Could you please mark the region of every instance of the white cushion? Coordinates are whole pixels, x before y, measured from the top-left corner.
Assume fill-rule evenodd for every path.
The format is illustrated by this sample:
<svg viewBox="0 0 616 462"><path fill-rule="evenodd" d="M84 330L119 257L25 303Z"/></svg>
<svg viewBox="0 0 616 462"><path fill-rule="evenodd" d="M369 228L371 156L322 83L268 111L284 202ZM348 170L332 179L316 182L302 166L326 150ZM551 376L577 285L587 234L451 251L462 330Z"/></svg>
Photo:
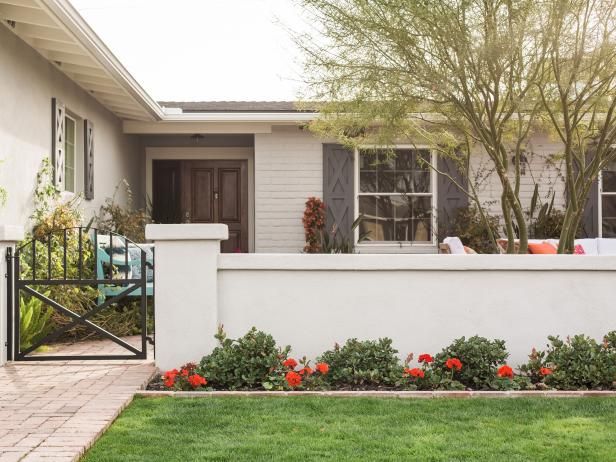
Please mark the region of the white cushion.
<svg viewBox="0 0 616 462"><path fill-rule="evenodd" d="M546 239L544 242L548 243L554 247L554 248L558 249L559 241L558 239Z"/></svg>
<svg viewBox="0 0 616 462"><path fill-rule="evenodd" d="M443 243L448 245L450 250L451 255L452 254L466 254L463 244L459 237L446 237L443 241Z"/></svg>
<svg viewBox="0 0 616 462"><path fill-rule="evenodd" d="M616 256L616 239L610 238L597 238L598 244L598 255L609 255Z"/></svg>
<svg viewBox="0 0 616 462"><path fill-rule="evenodd" d="M586 238L588 239L577 239L574 241L574 245L581 245L584 250L585 255L592 255L594 256L599 255L598 239L592 239Z"/></svg>

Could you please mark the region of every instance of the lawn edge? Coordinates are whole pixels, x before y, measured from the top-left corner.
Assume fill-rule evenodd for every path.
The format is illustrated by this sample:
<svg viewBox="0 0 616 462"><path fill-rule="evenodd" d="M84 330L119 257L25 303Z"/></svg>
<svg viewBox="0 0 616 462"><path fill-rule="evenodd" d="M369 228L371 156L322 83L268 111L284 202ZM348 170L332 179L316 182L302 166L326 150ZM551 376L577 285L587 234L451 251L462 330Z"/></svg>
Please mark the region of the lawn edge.
<svg viewBox="0 0 616 462"><path fill-rule="evenodd" d="M558 398L602 397L616 397L616 391L556 391L552 390L540 391L171 391L141 390L136 392L135 396L150 398L163 397L186 398L229 397L282 397L305 396L328 397L365 397L388 398L512 398L537 397Z"/></svg>

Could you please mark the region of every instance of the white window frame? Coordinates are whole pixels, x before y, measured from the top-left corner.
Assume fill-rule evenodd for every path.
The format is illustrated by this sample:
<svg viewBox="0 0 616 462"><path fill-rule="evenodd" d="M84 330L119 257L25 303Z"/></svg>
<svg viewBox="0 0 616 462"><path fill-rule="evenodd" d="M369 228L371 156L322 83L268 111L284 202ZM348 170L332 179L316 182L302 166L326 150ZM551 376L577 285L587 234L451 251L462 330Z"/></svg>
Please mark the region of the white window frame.
<svg viewBox="0 0 616 462"><path fill-rule="evenodd" d="M431 242L421 241L365 241L358 244L359 236L359 226L354 230L354 241L357 251L362 252L374 252L393 253L397 251L410 251L415 250L429 253L435 249L437 245L437 196L438 192L437 185L437 174L435 168L430 168L431 193L413 193L408 195L415 196L431 196L432 221L431 236ZM374 149L374 147L366 146L361 146L354 151L354 183L353 187L354 201L354 220L357 220L359 216L360 158L360 151L365 150ZM435 150L431 146L425 145L401 144L397 144L390 147L393 151L400 150L426 150L430 152L430 162L433 166L436 158ZM379 193L374 193L374 195L379 195ZM399 195L405 195L400 192Z"/></svg>
<svg viewBox="0 0 616 462"><path fill-rule="evenodd" d="M78 147L77 143L78 137L78 126L76 118L66 113L65 116L65 156L64 163L65 161L64 184L64 192L67 194L77 194L77 187L78 167L77 163L78 157ZM73 170L74 168L72 190L68 188L67 178L66 171L68 163L68 151L66 148L66 142L68 141L67 132L67 126L66 121L67 119L71 120L74 126L73 135Z"/></svg>

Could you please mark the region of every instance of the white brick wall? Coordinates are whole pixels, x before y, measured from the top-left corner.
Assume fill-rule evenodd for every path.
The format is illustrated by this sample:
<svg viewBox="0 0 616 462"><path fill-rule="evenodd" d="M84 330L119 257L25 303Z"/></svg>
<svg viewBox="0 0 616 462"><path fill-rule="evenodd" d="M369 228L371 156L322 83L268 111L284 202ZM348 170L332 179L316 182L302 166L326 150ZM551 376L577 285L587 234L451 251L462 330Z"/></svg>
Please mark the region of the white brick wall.
<svg viewBox="0 0 616 462"><path fill-rule="evenodd" d="M305 243L303 226L301 221L306 200L311 196L322 197L322 141L307 131L303 131L296 127L274 127L271 134L255 134L255 251L275 253L284 252L301 252Z"/></svg>

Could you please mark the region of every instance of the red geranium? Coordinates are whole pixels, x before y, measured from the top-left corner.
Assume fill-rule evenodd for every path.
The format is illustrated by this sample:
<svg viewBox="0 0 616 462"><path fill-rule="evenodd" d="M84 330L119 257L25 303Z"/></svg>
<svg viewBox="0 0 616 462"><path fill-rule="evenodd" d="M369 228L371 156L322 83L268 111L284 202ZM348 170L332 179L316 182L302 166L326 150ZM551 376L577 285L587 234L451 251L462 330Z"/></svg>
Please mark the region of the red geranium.
<svg viewBox="0 0 616 462"><path fill-rule="evenodd" d="M498 377L505 378L513 378L514 372L513 374L513 369L507 365L503 365L498 369L497 373Z"/></svg>
<svg viewBox="0 0 616 462"><path fill-rule="evenodd" d="M418 362L423 363L429 363L433 362L433 357L429 354L420 354L418 358Z"/></svg>
<svg viewBox="0 0 616 462"><path fill-rule="evenodd" d="M163 381L164 386L168 388L172 388L173 387L175 383L175 379L178 374L177 368L172 370L166 371L163 375L164 383Z"/></svg>
<svg viewBox="0 0 616 462"><path fill-rule="evenodd" d="M425 374L423 370L418 368L415 368L411 369L407 368L404 370L404 374L412 377L419 378L424 378Z"/></svg>
<svg viewBox="0 0 616 462"><path fill-rule="evenodd" d="M183 377L188 377L189 375L189 370L187 368L183 368L182 370L181 368L180 375Z"/></svg>
<svg viewBox="0 0 616 462"><path fill-rule="evenodd" d="M302 381L302 379L301 375L296 372L292 371L290 371L286 374L285 378L289 386L293 388L301 385Z"/></svg>
<svg viewBox="0 0 616 462"><path fill-rule="evenodd" d="M313 372L312 368L306 366L300 370L299 373L301 375L312 375L313 373Z"/></svg>
<svg viewBox="0 0 616 462"><path fill-rule="evenodd" d="M547 376L552 374L553 372L554 371L550 368L545 367L541 367L539 373L543 376Z"/></svg>
<svg viewBox="0 0 616 462"><path fill-rule="evenodd" d="M207 380L203 377L198 374L195 374L188 377L188 381L190 385L194 388L195 388L206 385L207 384Z"/></svg>
<svg viewBox="0 0 616 462"><path fill-rule="evenodd" d="M284 366L291 369L295 369L295 366L296 368L298 364L296 360L292 358L287 358L283 363Z"/></svg>
<svg viewBox="0 0 616 462"><path fill-rule="evenodd" d="M320 362L322 363L317 363L316 366L315 365L317 371L322 374L325 375L328 373L329 369L329 365L326 363Z"/></svg>
<svg viewBox="0 0 616 462"><path fill-rule="evenodd" d="M457 358L449 358L446 362L445 364L448 369L454 369L454 367L457 371L461 370L462 366L462 365L461 361Z"/></svg>

